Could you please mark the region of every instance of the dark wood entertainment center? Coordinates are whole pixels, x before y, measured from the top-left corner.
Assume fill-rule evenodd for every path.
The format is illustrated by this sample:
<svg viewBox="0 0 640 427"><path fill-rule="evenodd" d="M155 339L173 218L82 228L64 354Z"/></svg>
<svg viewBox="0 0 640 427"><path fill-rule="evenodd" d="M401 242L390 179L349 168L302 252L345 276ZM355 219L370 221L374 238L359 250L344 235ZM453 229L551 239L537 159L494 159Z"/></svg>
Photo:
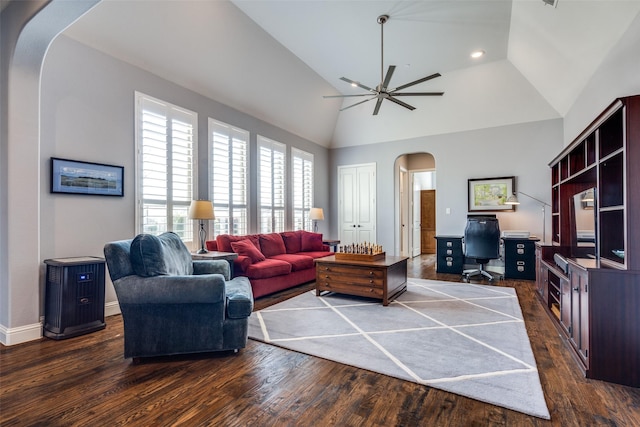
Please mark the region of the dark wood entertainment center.
<svg viewBox="0 0 640 427"><path fill-rule="evenodd" d="M580 368L587 377L640 388L640 95L617 99L577 138L550 163L552 178L552 243L536 243L537 290L540 298L573 352ZM585 232L580 230L578 214L592 216L595 227L592 237L584 239ZM578 201L590 188L595 188L595 201L591 203ZM554 259L556 253L563 258Z"/></svg>

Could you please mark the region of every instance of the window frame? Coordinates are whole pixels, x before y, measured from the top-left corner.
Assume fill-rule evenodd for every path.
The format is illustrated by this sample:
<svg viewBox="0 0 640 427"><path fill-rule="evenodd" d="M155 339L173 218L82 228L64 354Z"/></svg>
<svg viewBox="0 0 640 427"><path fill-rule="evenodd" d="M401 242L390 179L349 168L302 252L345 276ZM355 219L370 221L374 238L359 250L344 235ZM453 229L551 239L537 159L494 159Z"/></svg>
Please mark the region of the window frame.
<svg viewBox="0 0 640 427"><path fill-rule="evenodd" d="M313 154L297 148L291 147L291 215L292 221L291 228L294 230L300 230L313 231L313 222L309 217L311 208L314 207L315 185L314 175L315 171L315 163ZM302 207L296 207L297 197L296 190L299 179L302 181ZM304 180L306 174L305 167L310 162L310 170L309 174L310 178L309 184L311 189L307 189ZM302 163L302 176L298 177L296 173L296 159L300 159ZM296 223L298 210L302 213L302 228L299 228ZM308 201L308 206L306 206L305 201ZM311 194L305 194L308 190Z"/></svg>
<svg viewBox="0 0 640 427"><path fill-rule="evenodd" d="M245 217L244 230L237 233L239 235L245 235L249 233L251 223L250 212L250 192L251 188L250 181L250 169L251 165L250 146L250 132L240 128L209 117L208 120L208 147L209 151L208 158L209 169L208 180L209 191L215 212L226 209L229 222L225 233L221 232L220 219L216 213L216 218L213 222L213 230L209 230L212 236L219 234L236 234L234 230L235 220L234 211L237 209L245 209ZM226 135L230 144L228 148L229 160L227 164L229 180L228 191L228 203L222 203L216 202L216 195L214 185L215 168L214 157L215 153L214 140L214 127L229 129ZM241 135L245 138L240 138L244 144L245 155L244 194L245 204L239 204L235 203L234 193L233 189L235 184L233 170L234 163L233 148L233 143L234 135Z"/></svg>
<svg viewBox="0 0 640 427"><path fill-rule="evenodd" d="M257 135L257 180L258 184L257 193L257 225L259 233L281 232L287 230L287 195L288 189L287 156L287 145L259 135ZM262 149L268 149L271 153L270 161L271 167L270 195L271 203L270 205L263 204L263 193L262 172L263 164ZM281 173L282 187L279 192L282 198L282 206L275 206L274 200L277 192L276 181L273 174L274 153L279 153L282 157L282 166ZM270 218L271 222L269 230L263 228L263 210L271 210ZM279 222L276 212L281 212L281 218ZM277 226L281 223L281 229Z"/></svg>
<svg viewBox="0 0 640 427"><path fill-rule="evenodd" d="M198 113L137 91L135 95L135 199L136 206L135 215L135 228L137 233L146 233L159 234L165 231L172 231L177 233L187 245L196 243L197 238L197 228L196 221L188 219L188 211L191 201L197 198L198 186ZM165 136L167 140L165 172L158 171L159 174L165 173L168 180L165 187L164 204L162 197L153 199L145 196L145 173L149 174L149 169L145 170L144 166L145 128L145 108L161 117L158 112L163 111L167 126ZM175 143L179 138L175 135L178 131L175 127L178 120L186 123L189 131L190 145L187 149L191 153L190 174L185 176L182 185L186 185L188 194L183 200L176 199L174 192L177 188L179 180L173 179L181 176L169 172L174 168L176 150L180 147ZM158 230L154 233L150 231L146 222L145 205L157 205L164 209L166 224L161 224ZM178 231L174 216L177 208L185 213L184 229Z"/></svg>

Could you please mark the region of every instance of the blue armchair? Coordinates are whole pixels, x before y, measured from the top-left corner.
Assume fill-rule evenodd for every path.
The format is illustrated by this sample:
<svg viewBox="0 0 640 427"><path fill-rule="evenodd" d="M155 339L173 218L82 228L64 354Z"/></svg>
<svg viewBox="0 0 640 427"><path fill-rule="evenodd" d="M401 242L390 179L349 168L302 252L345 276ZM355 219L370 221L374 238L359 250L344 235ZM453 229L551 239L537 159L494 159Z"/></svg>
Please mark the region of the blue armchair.
<svg viewBox="0 0 640 427"><path fill-rule="evenodd" d="M229 262L222 260L192 260L190 252L176 234L168 232L157 236L142 233L133 239L107 243L103 249L110 276L114 285L124 322L124 357L138 359L144 357L230 350L237 350L246 346L248 325L248 319L253 309L253 297L250 283L246 277L230 278Z"/></svg>

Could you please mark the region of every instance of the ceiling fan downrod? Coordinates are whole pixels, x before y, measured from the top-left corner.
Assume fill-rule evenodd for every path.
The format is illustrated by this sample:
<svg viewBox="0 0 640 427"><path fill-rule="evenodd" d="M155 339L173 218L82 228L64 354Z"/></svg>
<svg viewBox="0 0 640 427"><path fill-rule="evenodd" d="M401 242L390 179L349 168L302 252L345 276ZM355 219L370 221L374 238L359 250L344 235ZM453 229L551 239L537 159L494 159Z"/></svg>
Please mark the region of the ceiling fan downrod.
<svg viewBox="0 0 640 427"><path fill-rule="evenodd" d="M384 79L384 34L383 32L384 24L388 21L389 17L388 15L380 15L377 19L377 24L378 22L381 26L381 60L380 73L381 77L380 80L380 84L381 86ZM382 89L380 86L379 90Z"/></svg>

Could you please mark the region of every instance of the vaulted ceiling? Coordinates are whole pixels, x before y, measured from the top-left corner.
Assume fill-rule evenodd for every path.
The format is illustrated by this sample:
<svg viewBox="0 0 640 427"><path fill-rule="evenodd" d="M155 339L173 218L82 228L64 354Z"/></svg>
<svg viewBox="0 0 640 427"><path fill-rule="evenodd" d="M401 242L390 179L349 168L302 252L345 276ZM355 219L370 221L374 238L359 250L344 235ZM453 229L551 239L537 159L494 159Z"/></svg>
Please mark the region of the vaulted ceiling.
<svg viewBox="0 0 640 427"><path fill-rule="evenodd" d="M569 109L602 60L640 12L640 0L559 0L556 7L545 5L542 0L514 0L330 1L300 0L168 1L154 0L136 1L104 0L65 31L65 35L199 93L327 147L343 147L562 117ZM363 93L340 79L346 77L373 88L381 81L381 35L377 17L383 13L391 16L384 26L384 73L389 65L397 66L390 85L394 87L437 72L443 76L411 87L414 91L445 91L444 97L402 98L417 109L413 111L384 101L378 115L372 115L375 100L338 111L365 98L324 99L324 95ZM486 54L477 60L470 57L473 50L483 50Z"/></svg>

